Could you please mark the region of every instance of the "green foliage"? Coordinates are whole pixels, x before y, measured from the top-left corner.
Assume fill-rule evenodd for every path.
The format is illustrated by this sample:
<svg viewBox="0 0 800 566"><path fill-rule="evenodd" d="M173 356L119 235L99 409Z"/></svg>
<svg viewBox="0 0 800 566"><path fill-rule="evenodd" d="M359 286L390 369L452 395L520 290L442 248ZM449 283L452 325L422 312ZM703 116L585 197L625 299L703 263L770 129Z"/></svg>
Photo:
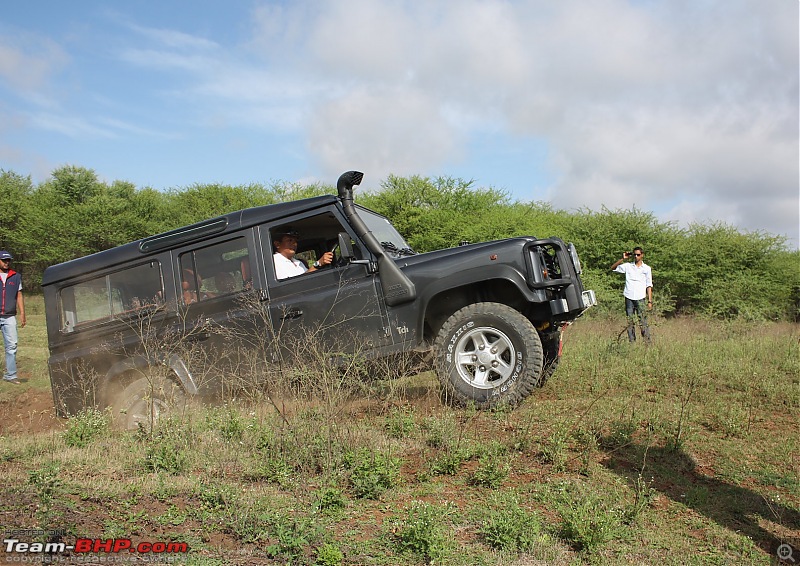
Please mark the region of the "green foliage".
<svg viewBox="0 0 800 566"><path fill-rule="evenodd" d="M30 251L29 247L30 243L25 235L30 215L30 197L34 190L31 181L30 177L25 177L0 169L0 205L4 212L3 221L0 225L0 247L12 251L16 260L26 261Z"/></svg>
<svg viewBox="0 0 800 566"><path fill-rule="evenodd" d="M506 455L507 449L500 444L494 443L479 458L477 466L469 478L469 484L495 489L500 487L503 481L508 477L511 467Z"/></svg>
<svg viewBox="0 0 800 566"><path fill-rule="evenodd" d="M254 473L248 474L248 478L254 480L266 480L283 487L287 487L291 485L295 476L294 469L282 456L278 455L273 457L269 457L260 464Z"/></svg>
<svg viewBox="0 0 800 566"><path fill-rule="evenodd" d="M607 269L624 251L640 245L645 251L645 261L653 267L657 313L700 313L717 318L740 318L752 321L800 319L800 252L787 250L785 238L757 232L741 232L726 224L694 225L682 230L670 222L659 222L652 213L638 210L556 211L548 203L512 201L506 192L490 187L475 187L474 182L448 177L388 177L374 193L357 193L358 202L388 217L415 250L422 252L455 246L462 240L477 242L524 235L540 237L556 236L575 243L583 263L585 286L596 290L600 305L592 313L620 312L622 278ZM0 246L14 252L16 268L22 272L28 289L38 287L44 268L174 228L244 208L334 193L334 188L324 184L275 183L234 186L219 184L197 184L161 192L148 187L138 188L126 181L102 182L91 169L65 165L53 171L49 179L34 187L30 178L0 169L0 205L7 211L0 229Z"/></svg>
<svg viewBox="0 0 800 566"><path fill-rule="evenodd" d="M541 448L541 455L544 462L553 465L555 471L563 471L566 466L568 454L568 443L570 434L564 425L559 425L544 441Z"/></svg>
<svg viewBox="0 0 800 566"><path fill-rule="evenodd" d="M396 485L399 478L400 460L395 457L362 449L357 452L348 454L345 463L350 469L350 475L349 479L351 488L356 498L378 499L382 493Z"/></svg>
<svg viewBox="0 0 800 566"><path fill-rule="evenodd" d="M769 563L773 541L792 529L800 490L794 467L797 444L795 430L800 400L796 326L783 323L710 322L693 316L662 322L658 341L647 348L606 349L616 325L604 320L583 320L568 330L568 353L547 393L509 412L475 412L422 403L437 386L433 374L414 376L414 401L402 410L417 423L419 432L401 442L386 439L387 420L382 399L360 399L326 421L318 416L316 400L293 396L287 423L266 405L243 408L244 434L240 441L228 441L219 432L230 418L225 409L197 406L178 423L158 420L155 432L133 437L115 432L85 448L63 449L62 434L15 432L12 425L0 441L0 456L8 476L4 503L8 516L29 517L26 525L70 531L79 505L82 525L95 525L96 537L131 536L189 542L192 551L181 561L193 564L230 564L231 548L239 548L238 563L319 564L439 564L606 563L610 564L703 563ZM456 475L397 485L379 501L352 498L347 478L356 461L368 462L388 444L410 474L425 456L468 445L472 462ZM194 466L181 476L142 470L141 456L148 441L161 433L187 451ZM465 486L480 459L492 456L499 463L513 457L513 471L498 490ZM251 482L245 475L266 458L286 459L294 469L290 488ZM582 440L590 441L596 433L601 440L591 476L582 476L575 465ZM313 439L331 437L319 427L335 431L333 467L296 464L317 461ZM538 446L552 443L569 462L561 473L538 461ZM684 451L671 447L674 424L683 420ZM415 499L428 501L432 510L405 511ZM43 316L30 318L28 332L44 327ZM370 445L371 450L357 456L353 448ZM426 442L432 429L436 433L434 449ZM31 333L30 340L45 340L45 333ZM566 543L582 551L579 556L566 549ZM532 439L524 450L518 436Z"/></svg>
<svg viewBox="0 0 800 566"><path fill-rule="evenodd" d="M50 463L43 466L39 469L28 471L28 483L34 487L41 502L46 507L49 505L58 492L62 485L60 477L60 466L56 463Z"/></svg>
<svg viewBox="0 0 800 566"><path fill-rule="evenodd" d="M318 548L314 564L317 566L338 566L342 564L344 560L344 555L338 545L331 543L325 543Z"/></svg>
<svg viewBox="0 0 800 566"><path fill-rule="evenodd" d="M630 524L636 521L647 507L650 506L657 496L657 491L652 487L653 479L647 480L640 473L633 482L634 497L632 502L623 509L623 519L626 524Z"/></svg>
<svg viewBox="0 0 800 566"><path fill-rule="evenodd" d="M139 434L140 439L145 443L144 467L147 471L156 472L166 472L170 474L180 474L188 469L189 461L189 453L186 432L179 421L168 419L160 424L160 428L151 435Z"/></svg>
<svg viewBox="0 0 800 566"><path fill-rule="evenodd" d="M430 447L439 449L451 447L455 447L457 443L457 432L454 422L448 418L440 418L432 417L425 420L423 427L426 432L426 442Z"/></svg>
<svg viewBox="0 0 800 566"><path fill-rule="evenodd" d="M228 485L220 482L203 482L196 487L195 492L195 496L199 502L199 507L201 511L215 512L231 508L237 504L237 494L235 490Z"/></svg>
<svg viewBox="0 0 800 566"><path fill-rule="evenodd" d="M155 438L146 448L146 453L144 463L145 469L155 472L162 471L173 474L179 474L186 470L188 457L184 451L177 447L175 443L159 438Z"/></svg>
<svg viewBox="0 0 800 566"><path fill-rule="evenodd" d="M545 540L547 536L543 533L542 520L538 515L519 506L519 502L515 500L501 503L501 508L487 512L486 516L482 518L479 532L483 540L491 547L498 550L517 552L523 552L531 550L537 541Z"/></svg>
<svg viewBox="0 0 800 566"><path fill-rule="evenodd" d="M241 412L232 406L224 406L210 410L206 415L206 425L210 429L215 431L224 439L228 441L241 441L244 435L247 425L242 416Z"/></svg>
<svg viewBox="0 0 800 566"><path fill-rule="evenodd" d="M478 230L487 214L508 204L507 194L493 189L472 189L473 182L447 177L433 179L414 176L407 178L391 176L381 184L382 190L377 194L361 196L359 202L390 218L398 230L415 250L428 251L455 246L462 240L479 241L484 239ZM510 229L512 224L506 223L506 227Z"/></svg>
<svg viewBox="0 0 800 566"><path fill-rule="evenodd" d="M644 212L634 208L630 210L610 210L604 207L598 212L583 210L571 216L561 237L574 242L577 247L584 266L590 268L608 270L609 266L622 256L622 252L631 250L637 246L642 246L647 257L652 256L653 260L662 261L674 240L681 232L670 223L659 223L652 213Z"/></svg>
<svg viewBox="0 0 800 566"><path fill-rule="evenodd" d="M270 540L272 533L272 526L276 520L276 511L270 508L266 501L260 499L250 503L242 502L239 508L224 515L227 520L227 530L233 534L240 541L244 543L262 543ZM280 546L276 545L270 550L274 555L280 552Z"/></svg>
<svg viewBox="0 0 800 566"><path fill-rule="evenodd" d="M316 494L317 498L317 508L323 511L334 512L345 508L346 504L346 500L342 491L332 487L322 489Z"/></svg>
<svg viewBox="0 0 800 566"><path fill-rule="evenodd" d="M90 408L81 411L76 415L68 420L66 429L64 433L64 439L67 446L74 447L83 447L87 445L96 438L101 437L109 430L110 425L108 415L94 408Z"/></svg>
<svg viewBox="0 0 800 566"><path fill-rule="evenodd" d="M622 523L619 510L608 504L600 495L592 493L585 489L574 489L566 492L559 506L559 512L562 518L561 536L578 550L591 554L610 541L622 535Z"/></svg>
<svg viewBox="0 0 800 566"><path fill-rule="evenodd" d="M394 408L387 418L385 427L388 436L397 439L402 439L408 437L413 431L415 426L413 414L407 411Z"/></svg>
<svg viewBox="0 0 800 566"><path fill-rule="evenodd" d="M672 274L675 281L674 290L678 297L679 308L685 306L716 317L731 318L742 317L749 320L773 319L787 311L790 289L800 281L796 262L793 268L783 263L791 259L785 256L781 262L783 243L780 238L754 233L741 233L729 226L716 224L711 226L693 225L685 239L679 243L680 263L675 269L680 269L684 275Z"/></svg>
<svg viewBox="0 0 800 566"><path fill-rule="evenodd" d="M266 547L266 551L271 557L282 559L288 563L293 562L302 556L304 551L319 535L320 526L315 524L310 518L295 518L283 513L277 513L271 522L270 535L276 542Z"/></svg>
<svg viewBox="0 0 800 566"><path fill-rule="evenodd" d="M443 509L427 503L413 502L407 512L407 517L396 525L395 534L398 547L401 552L409 552L430 563L434 564L446 557L449 551L448 538L442 518L446 513Z"/></svg>
<svg viewBox="0 0 800 566"><path fill-rule="evenodd" d="M448 450L436 456L429 465L431 475L455 475L458 471L463 463L469 458L468 452L464 450Z"/></svg>

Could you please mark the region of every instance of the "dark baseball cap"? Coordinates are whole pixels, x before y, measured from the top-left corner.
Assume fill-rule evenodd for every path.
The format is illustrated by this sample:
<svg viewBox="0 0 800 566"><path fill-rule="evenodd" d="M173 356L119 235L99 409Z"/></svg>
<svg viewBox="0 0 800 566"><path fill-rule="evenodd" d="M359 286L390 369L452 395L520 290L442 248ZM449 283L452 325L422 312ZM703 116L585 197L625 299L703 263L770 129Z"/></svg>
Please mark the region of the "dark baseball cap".
<svg viewBox="0 0 800 566"><path fill-rule="evenodd" d="M13 257L8 251L3 250L1 251L0 252L0 259L4 260L6 259L10 260L14 258Z"/></svg>
<svg viewBox="0 0 800 566"><path fill-rule="evenodd" d="M300 235L298 231L291 226L287 226L282 228L275 231L274 235L275 239L279 239L285 236L290 236L298 239Z"/></svg>

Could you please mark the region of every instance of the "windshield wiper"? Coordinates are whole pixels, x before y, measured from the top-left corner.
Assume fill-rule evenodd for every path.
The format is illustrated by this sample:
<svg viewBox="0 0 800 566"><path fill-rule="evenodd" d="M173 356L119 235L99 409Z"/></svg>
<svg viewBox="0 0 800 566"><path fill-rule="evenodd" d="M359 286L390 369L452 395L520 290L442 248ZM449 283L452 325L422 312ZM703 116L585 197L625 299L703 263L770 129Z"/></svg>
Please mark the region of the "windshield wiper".
<svg viewBox="0 0 800 566"><path fill-rule="evenodd" d="M385 242L381 242L381 246L387 251L394 255L399 256L407 256L416 255L415 251L409 247L399 248L392 242L387 242L383 241Z"/></svg>

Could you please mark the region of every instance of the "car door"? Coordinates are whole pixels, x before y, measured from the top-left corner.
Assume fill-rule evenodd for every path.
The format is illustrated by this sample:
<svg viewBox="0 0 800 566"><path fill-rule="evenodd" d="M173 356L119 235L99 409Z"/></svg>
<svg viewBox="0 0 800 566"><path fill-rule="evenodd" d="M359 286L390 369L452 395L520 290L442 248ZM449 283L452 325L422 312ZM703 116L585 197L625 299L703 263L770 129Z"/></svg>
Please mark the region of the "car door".
<svg viewBox="0 0 800 566"><path fill-rule="evenodd" d="M367 262L359 264L339 263L294 277L283 279L277 279L273 259L273 233L288 223L300 230L300 252L312 263L325 252L333 249L340 233L347 229L333 208L324 214L311 217L288 219L279 224L262 225L259 230L263 256L264 279L268 285L265 294L276 340L285 354L291 352L293 356L329 358L338 355L369 355L384 346L391 345L392 336L388 329L386 307L381 299L377 275Z"/></svg>
<svg viewBox="0 0 800 566"><path fill-rule="evenodd" d="M259 356L258 329L264 326L264 322L259 320L258 301L253 298L251 275L255 244L251 230L243 230L237 234L179 250L176 265L177 300L180 305L182 353L201 393L218 397L228 391L240 390L248 385L249 370L258 363L253 359Z"/></svg>

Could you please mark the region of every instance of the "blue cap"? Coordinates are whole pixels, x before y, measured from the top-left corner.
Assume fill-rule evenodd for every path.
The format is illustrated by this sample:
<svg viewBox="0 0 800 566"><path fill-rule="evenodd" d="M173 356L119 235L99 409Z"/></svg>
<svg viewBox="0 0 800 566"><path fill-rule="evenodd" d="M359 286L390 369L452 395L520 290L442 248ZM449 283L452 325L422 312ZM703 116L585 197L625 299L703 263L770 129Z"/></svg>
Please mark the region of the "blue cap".
<svg viewBox="0 0 800 566"><path fill-rule="evenodd" d="M0 252L0 259L13 259L12 255L7 251L3 250L1 251Z"/></svg>

